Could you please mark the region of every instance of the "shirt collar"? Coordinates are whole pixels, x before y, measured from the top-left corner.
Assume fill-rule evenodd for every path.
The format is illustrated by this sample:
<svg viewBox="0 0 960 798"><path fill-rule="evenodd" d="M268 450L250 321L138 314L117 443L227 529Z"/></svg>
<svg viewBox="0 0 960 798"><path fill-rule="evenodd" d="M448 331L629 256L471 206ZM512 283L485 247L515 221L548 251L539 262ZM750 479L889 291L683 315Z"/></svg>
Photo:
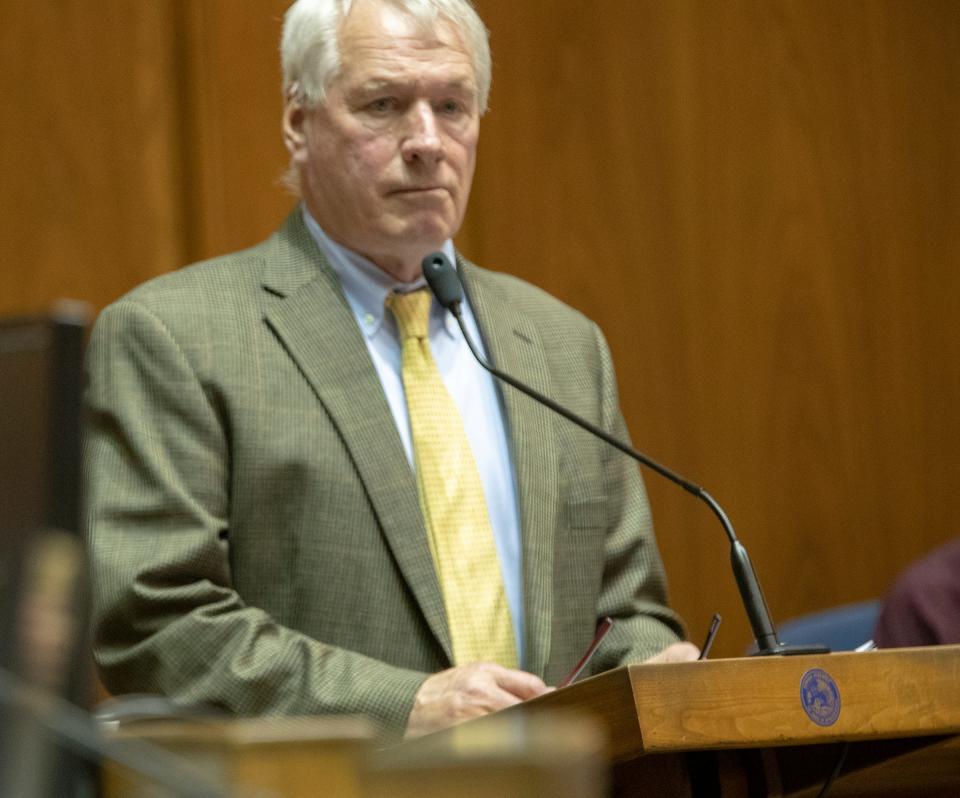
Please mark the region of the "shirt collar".
<svg viewBox="0 0 960 798"><path fill-rule="evenodd" d="M426 286L426 281L422 276L410 283L399 282L367 258L332 240L314 219L305 206L301 205L302 215L306 226L338 277L347 300L364 335L369 338L375 335L383 326L386 313L384 304L388 294L393 291L408 292ZM434 299L431 308L431 316L440 322L448 335L455 336L459 329L452 314L444 311ZM440 250L456 265L455 249L452 241L447 239Z"/></svg>

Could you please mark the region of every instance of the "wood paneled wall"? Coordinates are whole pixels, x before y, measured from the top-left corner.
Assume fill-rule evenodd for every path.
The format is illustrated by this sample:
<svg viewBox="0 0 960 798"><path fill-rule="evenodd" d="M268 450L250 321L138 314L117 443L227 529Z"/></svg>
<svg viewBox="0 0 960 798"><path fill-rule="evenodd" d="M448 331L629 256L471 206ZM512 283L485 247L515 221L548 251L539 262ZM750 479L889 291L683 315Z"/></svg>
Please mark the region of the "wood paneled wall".
<svg viewBox="0 0 960 798"><path fill-rule="evenodd" d="M957 531L960 373L960 5L948 2L608 2L559 13L549 0L480 3L493 36L497 70L472 207L468 246L478 259L527 276L598 320L611 338L628 422L639 447L707 486L728 510L762 577L776 618L879 594L903 563ZM728 619L717 645L726 654L742 650L748 631L737 602L721 529L705 507L653 476L647 479L676 602L699 640L714 608Z"/></svg>
<svg viewBox="0 0 960 798"><path fill-rule="evenodd" d="M95 4L80 0L61 0L55 3L4 3L0 33L0 84L4 106L0 118L0 313L37 311L59 296L81 297L100 305L135 284L168 269L188 256L179 233L184 215L184 154L178 130L180 123L174 5L170 0L142 3L108 0Z"/></svg>
<svg viewBox="0 0 960 798"><path fill-rule="evenodd" d="M593 317L605 329L617 361L625 414L639 448L701 482L725 505L759 569L776 618L880 594L902 565L955 533L960 506L960 335L960 5L950 0L675 0L608 0L595 4L475 0L492 34L495 65L492 109L484 120L479 171L461 245L469 257L536 282ZM143 279L186 262L256 242L271 230L293 202L277 184L286 161L279 134L280 95L276 47L283 0L164 0L138 4L104 0L94 14L79 0L8 7L0 34L4 115L0 115L3 225L0 229L0 312L37 309L56 296L73 295L101 306ZM698 640L714 609L726 615L716 652L735 655L748 642L721 531L709 512L677 489L647 477L676 605Z"/></svg>

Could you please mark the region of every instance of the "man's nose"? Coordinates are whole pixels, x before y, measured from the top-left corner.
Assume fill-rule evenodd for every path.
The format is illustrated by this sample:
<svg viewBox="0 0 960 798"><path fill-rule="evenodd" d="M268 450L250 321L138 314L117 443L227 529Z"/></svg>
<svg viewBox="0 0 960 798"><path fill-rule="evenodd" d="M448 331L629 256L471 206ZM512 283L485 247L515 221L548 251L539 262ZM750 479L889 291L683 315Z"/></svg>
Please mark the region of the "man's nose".
<svg viewBox="0 0 960 798"><path fill-rule="evenodd" d="M410 110L409 119L409 126L401 147L403 157L406 162L421 161L425 163L435 164L442 160L444 156L443 144L435 112L429 103L421 102L413 105Z"/></svg>

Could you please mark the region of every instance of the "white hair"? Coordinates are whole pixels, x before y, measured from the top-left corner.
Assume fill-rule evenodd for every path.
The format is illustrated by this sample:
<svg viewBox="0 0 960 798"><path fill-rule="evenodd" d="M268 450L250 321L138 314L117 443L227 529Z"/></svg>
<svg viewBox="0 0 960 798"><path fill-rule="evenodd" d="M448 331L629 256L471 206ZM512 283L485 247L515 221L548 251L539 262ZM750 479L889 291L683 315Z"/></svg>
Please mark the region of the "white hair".
<svg viewBox="0 0 960 798"><path fill-rule="evenodd" d="M326 88L341 67L338 37L340 24L350 11L354 0L296 0L285 13L281 45L284 95L289 99L296 99L308 108L314 108L323 101ZM478 105L481 113L486 111L491 81L491 60L487 30L469 0L382 0L411 15L421 24L432 29L441 18L450 22L460 31L471 54L477 83Z"/></svg>

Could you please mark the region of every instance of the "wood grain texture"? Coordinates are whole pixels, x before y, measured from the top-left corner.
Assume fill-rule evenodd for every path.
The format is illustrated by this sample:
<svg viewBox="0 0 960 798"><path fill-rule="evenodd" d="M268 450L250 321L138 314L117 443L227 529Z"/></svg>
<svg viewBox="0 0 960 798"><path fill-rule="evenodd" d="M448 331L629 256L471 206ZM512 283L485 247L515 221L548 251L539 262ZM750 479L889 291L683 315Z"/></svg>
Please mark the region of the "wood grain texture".
<svg viewBox="0 0 960 798"><path fill-rule="evenodd" d="M178 109L172 5L169 0L140 4L109 0L94 6L81 0L65 0L55 3L7 3L0 28L0 91L5 101L0 121L0 203L5 217L0 229L0 313L42 311L57 297L85 299L99 307L134 285L181 262L184 254L178 230L183 200L180 183L181 152L176 118Z"/></svg>
<svg viewBox="0 0 960 798"><path fill-rule="evenodd" d="M296 798L310 798L317 795L334 795L346 798L358 798L361 794L361 775L374 741L374 729L362 719L347 717L326 718L273 718L220 720L208 718L196 720L153 720L130 724L113 733L114 740L145 742L175 754L213 784L221 785L231 794L266 794ZM114 763L105 769L104 777L106 798L140 794L146 788L146 781Z"/></svg>
<svg viewBox="0 0 960 798"><path fill-rule="evenodd" d="M260 0L239 6L234 0L180 0L181 11L184 114L181 119L185 140L189 141L187 164L191 179L187 192L189 226L187 230L189 260L207 258L255 244L271 234L296 201L278 182L287 167L287 155L281 139L282 83L279 59L279 41L283 14L290 0Z"/></svg>
<svg viewBox="0 0 960 798"><path fill-rule="evenodd" d="M777 746L960 733L960 646L825 655L718 660L696 663L630 666L630 673L644 752L683 750ZM824 670L836 683L840 696L839 715L833 725L817 725L805 714L801 700L801 681L812 668Z"/></svg>
<svg viewBox="0 0 960 798"><path fill-rule="evenodd" d="M640 448L705 485L724 505L753 557L777 619L881 594L902 565L956 533L959 424L955 404L960 393L960 232L960 6L947 2L613 2L557 12L551 3L477 2L492 32L496 68L491 112L485 120L478 177L462 245L479 262L518 273L580 308L602 325L613 347L628 424ZM647 480L675 602L699 643L714 609L726 617L715 650L720 657L742 652L750 636L729 571L721 531L705 508L651 475Z"/></svg>
<svg viewBox="0 0 960 798"><path fill-rule="evenodd" d="M889 759L878 764L844 773L834 784L829 791L831 798L951 798L956 798L960 785L960 736L956 736ZM783 793L793 798L818 798L822 786L821 782L812 787Z"/></svg>
<svg viewBox="0 0 960 798"><path fill-rule="evenodd" d="M611 762L621 762L635 757L643 751L641 728L635 705L631 700L632 690L629 669L619 668L604 673L500 712L489 717L489 724L495 724L500 716L524 715L541 711L583 713L602 725L606 746L606 759ZM487 719L471 722L479 725Z"/></svg>
<svg viewBox="0 0 960 798"><path fill-rule="evenodd" d="M649 754L689 751L822 744L841 740L860 741L960 733L960 646L937 647L823 655L715 660L685 663L633 665L599 675L498 714L505 716L551 711L585 712L602 724L609 744L608 757L614 763ZM800 686L805 674L812 669L823 669L833 678L840 692L840 711L834 725L816 725L803 710Z"/></svg>
<svg viewBox="0 0 960 798"><path fill-rule="evenodd" d="M487 722L462 724L376 753L371 759L364 778L364 797L371 798L481 798L500 795L521 798L598 798L607 794L603 751L604 737L597 725L580 716L563 713L544 713L534 716L507 713L483 718Z"/></svg>

